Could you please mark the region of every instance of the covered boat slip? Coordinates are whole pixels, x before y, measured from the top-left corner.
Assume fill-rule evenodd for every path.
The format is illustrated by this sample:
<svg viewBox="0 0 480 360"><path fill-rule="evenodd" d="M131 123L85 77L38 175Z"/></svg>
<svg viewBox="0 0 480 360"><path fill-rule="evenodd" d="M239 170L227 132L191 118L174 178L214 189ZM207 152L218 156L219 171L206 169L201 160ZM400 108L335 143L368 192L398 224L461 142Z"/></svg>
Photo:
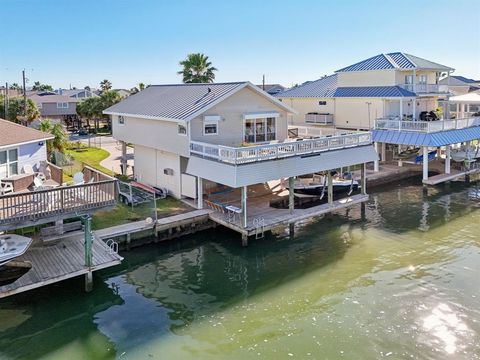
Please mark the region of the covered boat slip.
<svg viewBox="0 0 480 360"><path fill-rule="evenodd" d="M480 138L480 116L466 119L455 119L429 122L423 121L390 121L387 123L383 120L376 120L376 129L372 131L373 140L375 144L376 149L379 150L379 144L382 144L380 153L382 154L382 161L385 161L385 148L384 144L393 144L398 146L398 149L407 146L420 148L421 152L417 162L422 164L423 183L427 185L434 185L452 180L478 172L479 165L475 158L462 162L461 169L452 169L452 153L455 155L462 151L463 148L470 147L473 142L477 142ZM437 160L440 152L444 152L444 173L429 177L429 161L427 160L433 151L437 151ZM378 171L378 160L375 164L376 171ZM402 161L398 161L400 166Z"/></svg>
<svg viewBox="0 0 480 360"><path fill-rule="evenodd" d="M310 151L296 155L285 157L269 152L266 159L256 157L257 160L239 163L223 161L216 156L210 157L206 154L198 155L192 154L188 162L186 173L197 177L197 208L207 206L215 211L210 214L211 219L242 234L243 244L246 246L248 237L285 224L292 225L296 222L357 204L369 200L366 194L365 175L366 163L379 159L370 141L370 134L366 132L368 139L364 143L331 150L315 152ZM319 196L312 196L294 192L295 177L321 172L328 172L328 190L325 195L325 203L316 202L307 208L296 208L295 203L319 200ZM341 199L333 195L333 177L329 171L359 165L362 169L360 178L356 179L361 183L362 193L345 197ZM271 202L283 197L287 205L283 209L271 206ZM209 192L212 183L224 186L224 191ZM248 147L239 151L249 151ZM268 184L277 183L275 187Z"/></svg>

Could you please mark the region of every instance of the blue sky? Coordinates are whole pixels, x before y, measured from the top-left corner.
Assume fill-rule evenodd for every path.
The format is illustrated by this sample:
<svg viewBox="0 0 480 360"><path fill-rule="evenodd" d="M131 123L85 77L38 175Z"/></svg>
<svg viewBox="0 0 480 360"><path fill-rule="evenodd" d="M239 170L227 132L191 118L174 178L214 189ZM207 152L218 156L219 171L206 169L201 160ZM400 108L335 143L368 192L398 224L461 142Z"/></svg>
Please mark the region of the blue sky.
<svg viewBox="0 0 480 360"><path fill-rule="evenodd" d="M262 0L221 1L103 0L0 0L3 34L0 49L0 82L21 82L21 70L25 68L30 82L39 81L61 87L90 85L95 88L102 79L109 79L115 88L129 88L140 82L155 84L180 82L178 62L191 52L204 52L219 70L216 78L217 82L244 80L260 83L264 73L268 83L280 83L287 86L318 78L335 70L380 53L402 51L456 68L456 74L480 79L480 0L405 0L401 1L373 0L352 1Z"/></svg>

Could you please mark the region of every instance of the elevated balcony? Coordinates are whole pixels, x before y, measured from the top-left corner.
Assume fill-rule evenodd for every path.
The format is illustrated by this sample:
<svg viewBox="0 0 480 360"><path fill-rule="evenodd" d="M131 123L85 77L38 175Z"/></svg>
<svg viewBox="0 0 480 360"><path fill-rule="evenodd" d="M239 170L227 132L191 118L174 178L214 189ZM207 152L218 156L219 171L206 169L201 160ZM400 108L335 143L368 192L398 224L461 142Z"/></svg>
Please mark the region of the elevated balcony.
<svg viewBox="0 0 480 360"><path fill-rule="evenodd" d="M406 131L426 133L430 133L474 127L480 126L480 117L473 117L469 118L465 118L433 121L402 121L398 119L388 118L380 118L375 120L375 130L383 130Z"/></svg>
<svg viewBox="0 0 480 360"><path fill-rule="evenodd" d="M399 84L398 86L402 87L404 89L417 94L417 95L438 94L448 94L448 85L430 84L420 83L416 83L418 84Z"/></svg>

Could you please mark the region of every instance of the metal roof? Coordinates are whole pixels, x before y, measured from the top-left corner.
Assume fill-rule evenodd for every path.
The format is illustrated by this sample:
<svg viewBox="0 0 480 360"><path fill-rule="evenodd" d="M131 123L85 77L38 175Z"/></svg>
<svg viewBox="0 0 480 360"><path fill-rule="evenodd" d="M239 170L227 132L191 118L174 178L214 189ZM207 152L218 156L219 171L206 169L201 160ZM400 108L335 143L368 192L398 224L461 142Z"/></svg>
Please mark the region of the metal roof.
<svg viewBox="0 0 480 360"><path fill-rule="evenodd" d="M436 147L459 143L479 139L480 137L480 126L468 128L451 130L429 133L405 131L383 130L372 130L372 137L374 142L383 142L393 144L408 145L425 146Z"/></svg>
<svg viewBox="0 0 480 360"><path fill-rule="evenodd" d="M465 83L476 83L479 81L477 81L473 79L472 79L457 75L451 75L450 77L454 78Z"/></svg>
<svg viewBox="0 0 480 360"><path fill-rule="evenodd" d="M415 97L415 94L398 86L380 86L358 87L337 87L337 75L336 74L314 81L307 82L297 87L285 91L275 95L276 97L283 98L295 98L293 97L307 98L311 97L316 98L351 97Z"/></svg>
<svg viewBox="0 0 480 360"><path fill-rule="evenodd" d="M373 86L369 87L341 87L337 88L334 94L334 97L416 97L415 93L409 91L402 88L398 86Z"/></svg>
<svg viewBox="0 0 480 360"><path fill-rule="evenodd" d="M186 120L190 120L243 88L248 87L253 90L266 97L274 103L290 113L294 111L249 82L233 82L231 83L200 83L161 85L151 85L144 90L136 94L132 95L124 100L104 110L104 114L133 116L138 117L171 121Z"/></svg>
<svg viewBox="0 0 480 360"><path fill-rule="evenodd" d="M334 72L342 72L363 71L370 70L393 69L407 70L410 69L425 69L440 70L444 71L453 70L452 68L412 55L400 52L392 52L394 53L380 54L336 71Z"/></svg>
<svg viewBox="0 0 480 360"><path fill-rule="evenodd" d="M306 82L301 85L284 91L275 95L277 97L332 97L334 93L337 88L337 75L335 74L314 81L310 81Z"/></svg>

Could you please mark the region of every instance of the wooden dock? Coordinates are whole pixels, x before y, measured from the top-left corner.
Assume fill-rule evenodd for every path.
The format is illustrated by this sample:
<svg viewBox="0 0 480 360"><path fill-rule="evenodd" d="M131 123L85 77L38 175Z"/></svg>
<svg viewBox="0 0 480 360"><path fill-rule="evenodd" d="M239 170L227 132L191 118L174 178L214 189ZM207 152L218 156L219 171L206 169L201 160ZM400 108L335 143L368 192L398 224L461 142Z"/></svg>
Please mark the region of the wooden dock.
<svg viewBox="0 0 480 360"><path fill-rule="evenodd" d="M268 231L279 226L283 226L295 223L306 219L313 218L358 204L368 201L369 195L359 194L333 201L333 204L326 203L304 209L294 209L293 215L288 209L279 209L271 207L269 203L271 196L263 196L249 199L247 213L247 227L243 227L239 218L233 219L229 219L223 213L217 212L212 212L209 217L219 224L238 232L248 237L256 234L258 230L255 219L259 219L263 221L263 226L262 231Z"/></svg>
<svg viewBox="0 0 480 360"><path fill-rule="evenodd" d="M475 174L480 173L480 168L477 168L465 171L452 170L450 174L446 174L444 173L429 177L427 180L423 180L423 184L428 185L435 185L446 182L455 180L466 176Z"/></svg>
<svg viewBox="0 0 480 360"><path fill-rule="evenodd" d="M14 260L29 262L32 266L28 272L14 282L0 287L0 298L9 296L51 284L81 275L120 264L123 259L120 255L111 251L109 247L100 239L95 239L92 244L93 266L89 268L85 264L85 260L84 239L82 235L74 238L62 240L54 245L31 247L24 255Z"/></svg>

